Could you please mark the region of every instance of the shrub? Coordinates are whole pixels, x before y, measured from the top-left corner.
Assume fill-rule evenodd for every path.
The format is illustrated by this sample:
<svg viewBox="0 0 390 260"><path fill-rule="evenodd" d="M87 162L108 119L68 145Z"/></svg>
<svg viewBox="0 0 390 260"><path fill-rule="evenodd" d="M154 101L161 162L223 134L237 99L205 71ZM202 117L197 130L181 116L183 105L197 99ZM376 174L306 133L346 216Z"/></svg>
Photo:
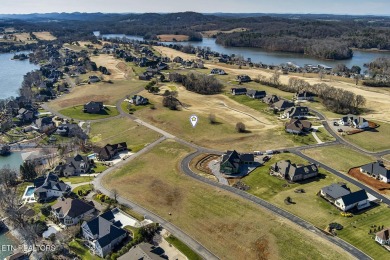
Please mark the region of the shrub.
<svg viewBox="0 0 390 260"><path fill-rule="evenodd" d="M240 122L239 121L236 125L236 131L239 133L244 133L246 131L246 127L244 123Z"/></svg>

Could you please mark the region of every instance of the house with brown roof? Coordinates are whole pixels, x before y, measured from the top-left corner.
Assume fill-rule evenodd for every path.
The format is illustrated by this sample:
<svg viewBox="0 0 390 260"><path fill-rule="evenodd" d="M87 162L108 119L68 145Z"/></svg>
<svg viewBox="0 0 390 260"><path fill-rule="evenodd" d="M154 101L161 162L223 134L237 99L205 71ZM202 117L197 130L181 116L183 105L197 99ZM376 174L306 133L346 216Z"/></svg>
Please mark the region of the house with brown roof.
<svg viewBox="0 0 390 260"><path fill-rule="evenodd" d="M390 227L386 228L381 231L376 233L375 241L382 245L390 245Z"/></svg>
<svg viewBox="0 0 390 260"><path fill-rule="evenodd" d="M294 103L290 101L286 100L280 100L272 104L272 108L278 111L283 111L292 107L294 107Z"/></svg>
<svg viewBox="0 0 390 260"><path fill-rule="evenodd" d="M278 96L274 95L268 95L262 99L263 102L269 105L273 105L272 104L277 102L281 99Z"/></svg>
<svg viewBox="0 0 390 260"><path fill-rule="evenodd" d="M306 120L295 119L291 119L290 122L289 122L285 124L285 128L286 132L296 134L301 134L307 132L309 132L312 126L311 122L310 122Z"/></svg>
<svg viewBox="0 0 390 260"><path fill-rule="evenodd" d="M57 203L51 206L52 212L51 210L52 215L56 218L63 224L67 226L76 225L82 220L87 217L93 217L93 214L96 210L92 201L88 202L78 199L65 198L61 197L57 202Z"/></svg>
<svg viewBox="0 0 390 260"><path fill-rule="evenodd" d="M118 154L119 152L128 150L126 141L121 143L116 144L112 144L114 145L108 144L98 151L98 156L99 160L104 161L110 160Z"/></svg>

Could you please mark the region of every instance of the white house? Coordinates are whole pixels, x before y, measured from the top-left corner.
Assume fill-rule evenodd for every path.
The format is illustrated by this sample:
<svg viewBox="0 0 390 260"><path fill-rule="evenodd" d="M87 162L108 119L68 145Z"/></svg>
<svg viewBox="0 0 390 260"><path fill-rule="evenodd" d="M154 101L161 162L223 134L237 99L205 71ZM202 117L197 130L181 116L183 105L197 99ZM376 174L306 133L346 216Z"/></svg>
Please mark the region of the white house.
<svg viewBox="0 0 390 260"><path fill-rule="evenodd" d="M44 201L48 200L52 198L57 198L62 196L71 192L71 187L63 182L62 180L59 180L58 176L52 173L49 173L45 178L43 182L38 181L39 182L33 181L36 187L34 194L36 197L38 201ZM39 183L39 185L36 185L35 183ZM35 180L40 179L39 177Z"/></svg>
<svg viewBox="0 0 390 260"><path fill-rule="evenodd" d="M92 216L95 210L93 202L86 202L82 200L78 199L64 198L60 198L55 205L51 206L52 210L52 215L56 218L63 224L67 226L77 225L81 220L88 216Z"/></svg>
<svg viewBox="0 0 390 260"><path fill-rule="evenodd" d="M81 227L83 236L86 240L85 243L93 253L103 258L113 250L115 246L119 244L122 240L126 238L127 233L124 229L120 228L121 223L116 222L114 216L113 211L119 209L113 209L112 211L108 211L102 214L90 221L83 223Z"/></svg>
<svg viewBox="0 0 390 260"><path fill-rule="evenodd" d="M361 172L369 175L381 181L386 183L390 183L390 170L385 167L384 166L384 165L378 162L373 162L375 163L371 163L361 166L360 169Z"/></svg>
<svg viewBox="0 0 390 260"><path fill-rule="evenodd" d="M334 205L338 208L344 212L356 207L359 210L370 206L370 202L368 201L368 197L366 191L364 190L358 190L360 191L353 192L343 196L335 200Z"/></svg>
<svg viewBox="0 0 390 260"><path fill-rule="evenodd" d="M357 115L348 114L348 115L343 117L338 121L339 125L348 126L360 129L363 129L369 127L369 124L367 120L362 117L356 116Z"/></svg>
<svg viewBox="0 0 390 260"><path fill-rule="evenodd" d="M375 241L382 245L390 245L390 228L386 228L381 231L377 233L376 234Z"/></svg>

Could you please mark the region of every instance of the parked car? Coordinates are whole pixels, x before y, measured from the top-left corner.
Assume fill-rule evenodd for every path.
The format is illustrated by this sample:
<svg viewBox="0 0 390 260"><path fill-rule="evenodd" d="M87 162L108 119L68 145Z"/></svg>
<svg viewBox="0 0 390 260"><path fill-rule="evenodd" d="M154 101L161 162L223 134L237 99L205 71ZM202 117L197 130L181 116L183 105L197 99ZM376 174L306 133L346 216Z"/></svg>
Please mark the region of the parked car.
<svg viewBox="0 0 390 260"><path fill-rule="evenodd" d="M270 160L270 157L268 156L264 156L263 159L264 162L266 162Z"/></svg>
<svg viewBox="0 0 390 260"><path fill-rule="evenodd" d="M342 132L344 131L340 128L336 131L341 132Z"/></svg>
<svg viewBox="0 0 390 260"><path fill-rule="evenodd" d="M335 126L339 126L338 122L335 121L333 124Z"/></svg>
<svg viewBox="0 0 390 260"><path fill-rule="evenodd" d="M260 151L254 151L254 155L262 155L264 154Z"/></svg>
<svg viewBox="0 0 390 260"><path fill-rule="evenodd" d="M266 153L267 155L271 155L275 152L272 150L267 150Z"/></svg>

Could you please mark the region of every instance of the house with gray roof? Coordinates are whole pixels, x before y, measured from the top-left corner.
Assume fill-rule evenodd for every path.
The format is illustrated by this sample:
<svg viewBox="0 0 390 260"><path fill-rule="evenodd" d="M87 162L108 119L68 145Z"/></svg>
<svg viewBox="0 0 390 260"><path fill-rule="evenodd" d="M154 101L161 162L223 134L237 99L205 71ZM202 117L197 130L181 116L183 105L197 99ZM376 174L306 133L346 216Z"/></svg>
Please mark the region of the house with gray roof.
<svg viewBox="0 0 390 260"><path fill-rule="evenodd" d="M297 107L292 107L285 110L282 116L284 118L300 119L308 117L309 111L308 107L300 106Z"/></svg>
<svg viewBox="0 0 390 260"><path fill-rule="evenodd" d="M220 172L229 175L236 174L240 173L240 167L243 165L252 165L255 163L253 154L240 154L236 151L235 150L233 151L227 151L227 153L223 154L221 158L220 165Z"/></svg>
<svg viewBox="0 0 390 260"><path fill-rule="evenodd" d="M339 185L341 184L332 184L332 185L325 187L320 190L320 194L323 198L327 200L336 206L336 207L345 212L354 208L358 210L363 209L370 206L370 202L368 201L368 197L366 191L362 189L362 190L351 192L349 188L345 184Z"/></svg>
<svg viewBox="0 0 390 260"><path fill-rule="evenodd" d="M57 166L54 171L55 173L66 177L71 176L73 176L81 174L88 173L90 170L91 164L90 166L90 161L87 156L83 156L78 154L74 157L68 157L65 162Z"/></svg>
<svg viewBox="0 0 390 260"><path fill-rule="evenodd" d="M262 99L263 102L269 105L271 105L279 101L281 99L278 96L274 95L268 95Z"/></svg>
<svg viewBox="0 0 390 260"><path fill-rule="evenodd" d="M104 108L103 103L104 102L100 102L90 101L84 105L83 110L86 113L97 114L102 112Z"/></svg>
<svg viewBox="0 0 390 260"><path fill-rule="evenodd" d="M251 89L247 91L246 95L251 98L256 99L261 99L265 97L266 97L266 93L265 91L257 90L256 90Z"/></svg>
<svg viewBox="0 0 390 260"><path fill-rule="evenodd" d="M52 117L42 117L37 119L36 118L34 125L37 130L42 133L44 133L51 130L55 128L55 125L52 119Z"/></svg>
<svg viewBox="0 0 390 260"><path fill-rule="evenodd" d="M271 174L274 175L281 177L281 178L296 182L296 181L300 181L308 179L314 177L318 175L318 169L317 165L313 164L307 165L298 165L294 164L289 160L283 160L278 162L271 166Z"/></svg>
<svg viewBox="0 0 390 260"><path fill-rule="evenodd" d="M348 114L340 119L338 122L339 125L348 126L360 129L368 128L369 126L369 124L367 120L362 117L350 114Z"/></svg>
<svg viewBox="0 0 390 260"><path fill-rule="evenodd" d="M306 91L302 91L297 93L296 93L294 97L296 101L297 100L314 100L315 94L311 92Z"/></svg>
<svg viewBox="0 0 390 260"><path fill-rule="evenodd" d="M90 249L92 253L100 257L104 258L108 254L121 242L127 237L127 232L122 228L122 224L120 221L116 221L114 215L113 211L118 209L115 209L108 211L89 221L88 222L84 221L81 227L83 236L85 240L85 245Z"/></svg>
<svg viewBox="0 0 390 260"><path fill-rule="evenodd" d="M48 201L54 198L56 198L69 194L71 191L71 187L63 182L63 181L59 179L57 175L52 173L49 173L45 178L44 182L43 183L39 181L34 182L35 185L40 185L35 189L34 194L38 202L39 201Z"/></svg>
<svg viewBox="0 0 390 260"><path fill-rule="evenodd" d="M272 104L272 108L278 111L283 111L292 107L294 107L294 103L290 101L286 100L280 100Z"/></svg>
<svg viewBox="0 0 390 260"><path fill-rule="evenodd" d="M385 167L382 163L378 162L374 162L372 163L371 163L361 166L360 169L361 172L369 175L381 181L386 183L390 183L390 170Z"/></svg>
<svg viewBox="0 0 390 260"><path fill-rule="evenodd" d="M147 105L149 102L150 101L146 98L142 96L138 95L134 95L130 100L129 102L132 104L134 104L136 106L143 105Z"/></svg>
<svg viewBox="0 0 390 260"><path fill-rule="evenodd" d="M245 95L247 93L247 89L245 88L231 88L231 94L234 95Z"/></svg>
<svg viewBox="0 0 390 260"><path fill-rule="evenodd" d="M157 247L153 245L148 243L143 242L133 247L125 254L118 258L118 260L130 260L128 259L135 260L156 260L167 259L167 258L164 253L166 252L160 247Z"/></svg>
<svg viewBox="0 0 390 260"><path fill-rule="evenodd" d="M66 226L70 226L78 224L82 220L87 217L92 217L94 212L96 210L92 201L88 202L78 199L65 198L61 197L57 202L57 203L51 206L51 214L63 224Z"/></svg>
<svg viewBox="0 0 390 260"><path fill-rule="evenodd" d="M22 108L18 110L18 114L17 117L20 121L25 122L31 122L33 120L34 116L34 115L33 111L32 111L28 109Z"/></svg>

